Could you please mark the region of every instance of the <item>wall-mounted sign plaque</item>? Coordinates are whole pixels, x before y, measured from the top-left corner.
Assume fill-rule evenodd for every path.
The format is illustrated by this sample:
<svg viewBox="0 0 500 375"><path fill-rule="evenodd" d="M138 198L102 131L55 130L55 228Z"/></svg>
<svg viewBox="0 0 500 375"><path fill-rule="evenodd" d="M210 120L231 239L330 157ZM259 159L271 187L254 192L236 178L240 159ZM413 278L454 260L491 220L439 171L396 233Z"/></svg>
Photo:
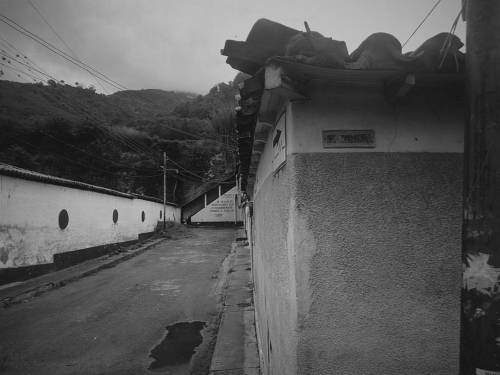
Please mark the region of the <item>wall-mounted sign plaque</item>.
<svg viewBox="0 0 500 375"><path fill-rule="evenodd" d="M375 148L375 131L372 129L368 129L366 130L325 130L322 132L323 138L323 148Z"/></svg>

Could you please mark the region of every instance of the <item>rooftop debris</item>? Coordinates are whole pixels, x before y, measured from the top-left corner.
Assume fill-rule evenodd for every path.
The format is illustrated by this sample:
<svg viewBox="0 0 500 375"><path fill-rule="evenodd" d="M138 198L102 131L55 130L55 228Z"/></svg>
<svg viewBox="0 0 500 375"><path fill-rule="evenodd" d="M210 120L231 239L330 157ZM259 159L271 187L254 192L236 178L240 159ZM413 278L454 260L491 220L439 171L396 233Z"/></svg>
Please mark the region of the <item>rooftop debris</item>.
<svg viewBox="0 0 500 375"><path fill-rule="evenodd" d="M305 33L266 19L260 19L253 26L245 42L227 40L221 54L228 56L227 63L237 70L253 75L272 57L278 57L306 64L338 69L375 70L401 70L411 72L432 72L455 73L462 72L464 63L464 54L458 50L464 45L457 36L449 33L440 33L426 41L414 51L403 53L400 41L391 34L379 32L370 35L349 56L345 41L338 41L311 30L307 24Z"/></svg>
<svg viewBox="0 0 500 375"><path fill-rule="evenodd" d="M327 82L333 86L374 87L382 90L386 99L393 103L403 100L414 87L433 88L439 87L462 92L465 55L460 50L464 44L453 33L440 33L427 40L414 51L403 53L400 41L390 33L378 32L370 35L349 55L345 41L335 40L311 29L305 21L305 32L265 19L260 19L254 24L245 41L227 40L221 53L227 57L227 63L234 68L250 76L239 84L240 93L237 97L238 105L235 118L238 138L239 166L242 190L251 189L247 184L248 177L254 175L262 148L279 109L286 101L307 98L307 87L310 82Z"/></svg>

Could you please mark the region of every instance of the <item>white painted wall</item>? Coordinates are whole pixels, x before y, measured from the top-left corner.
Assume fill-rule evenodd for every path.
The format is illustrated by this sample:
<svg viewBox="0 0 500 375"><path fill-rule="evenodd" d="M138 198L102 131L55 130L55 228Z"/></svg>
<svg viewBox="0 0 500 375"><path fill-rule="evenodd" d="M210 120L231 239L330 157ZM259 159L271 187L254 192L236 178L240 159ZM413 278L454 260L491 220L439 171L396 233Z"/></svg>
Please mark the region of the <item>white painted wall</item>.
<svg viewBox="0 0 500 375"><path fill-rule="evenodd" d="M438 104L432 98L421 95L412 98L409 103L394 105L387 102L379 92L367 89L361 96L358 90L343 89L329 92L316 92L311 101L289 103L287 128L289 133L287 148L287 154L318 152L330 153L387 152L427 152L464 153L463 115L452 100L441 100ZM346 129L362 130L371 129L375 131L376 148L324 148L322 142L322 130L344 130Z"/></svg>
<svg viewBox="0 0 500 375"><path fill-rule="evenodd" d="M236 208L237 187L235 186L194 215L191 218L191 222L207 223L212 222L229 222L242 221L243 219L241 214L241 210Z"/></svg>
<svg viewBox="0 0 500 375"><path fill-rule="evenodd" d="M313 91L310 100L291 102L287 104L285 115L280 118L284 123L286 138L286 156L303 153L336 153L399 152L418 153L422 152L443 153L464 153L463 114L452 101L448 103L444 100L437 104L430 98L423 96L416 97L408 104L390 105L378 91L368 89L360 96L358 90L346 89ZM326 130L364 130L371 129L375 131L376 148L324 148L322 132ZM274 129L269 132L267 141L260 159L255 179L254 195L257 194L262 184L268 176L274 173L279 177L279 168L276 172L273 163L273 138L277 123Z"/></svg>
<svg viewBox="0 0 500 375"><path fill-rule="evenodd" d="M28 180L20 178L0 175L0 268L28 266L53 262L53 254L137 239L139 234L153 231L160 219L160 213L163 209L163 204L139 199L134 199ZM167 205L166 212L167 220L180 221L180 208ZM63 231L59 227L58 214L64 209L69 213L69 224ZM112 218L114 208L118 210L118 222L114 224ZM145 214L145 221L141 221L142 210Z"/></svg>

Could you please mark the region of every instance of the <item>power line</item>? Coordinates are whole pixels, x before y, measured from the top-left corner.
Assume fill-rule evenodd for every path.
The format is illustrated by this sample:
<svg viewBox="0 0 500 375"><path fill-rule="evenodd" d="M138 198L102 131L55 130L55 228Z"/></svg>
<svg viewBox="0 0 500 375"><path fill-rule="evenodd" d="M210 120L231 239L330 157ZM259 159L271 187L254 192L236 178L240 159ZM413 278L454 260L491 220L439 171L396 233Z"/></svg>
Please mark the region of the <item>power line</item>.
<svg viewBox="0 0 500 375"><path fill-rule="evenodd" d="M32 0L27 0L28 2L31 6L37 13L44 22L51 30L53 33L59 40L67 49L75 59L79 59L77 55L65 41L43 15L39 9L34 3ZM99 81L94 78L94 81L101 87L103 91L107 94L106 90Z"/></svg>
<svg viewBox="0 0 500 375"><path fill-rule="evenodd" d="M159 156L154 154L149 150L145 148L133 140L120 133L114 132L110 129L100 124L100 120L92 116L88 116L89 119L94 120L97 128L99 130L106 136L110 138L123 144L135 152L145 154L150 156L154 160L158 160ZM190 174L203 182L206 179L195 173L191 170L181 165L181 164L170 158L169 159L171 162L189 174ZM67 145L80 151L90 156L95 157L89 154L84 151L66 143ZM116 164L117 163L107 159L99 158L109 162ZM51 137L57 140L57 138L42 132L42 133ZM135 168L127 166L125 167L134 169Z"/></svg>
<svg viewBox="0 0 500 375"><path fill-rule="evenodd" d="M36 129L41 133L59 142L79 151L95 159L99 159L113 164L117 166L121 166L127 168L135 170L140 170L140 169L133 167L117 162L113 161L109 159L94 155L90 154L87 152L79 148L61 140L47 133L46 133L39 129ZM19 129L15 129L19 131L21 130Z"/></svg>
<svg viewBox="0 0 500 375"><path fill-rule="evenodd" d="M35 41L70 62L85 70L97 78L120 90L129 90L128 88L115 81L112 80L108 77L94 68L84 63L83 62L68 55L64 52L42 38L31 32L4 15L0 14L0 17L5 18L0 20L0 21L19 32ZM200 140L204 140L197 135L189 132L172 127L168 125L162 124L163 126L182 134L187 135ZM234 151L235 149L227 144L212 138L214 142L221 144ZM155 105L155 103L147 98L144 98L145 101ZM99 77L90 71L91 70L106 78Z"/></svg>
<svg viewBox="0 0 500 375"><path fill-rule="evenodd" d="M68 55L50 43L26 29L9 18L0 14L0 17L5 18L0 20L5 24L40 44L70 62L85 70L95 77L100 79L118 89L127 89L126 87L110 79L102 73L99 72L94 68L84 63L79 60ZM143 152L147 154L150 152L135 141L126 139L125 136L115 133L114 138L119 140L130 148L137 152ZM193 137L196 139L203 140L198 136L192 133L185 131L164 124L162 125L173 130ZM186 168L182 167L183 169L197 177L202 179L202 177L192 172ZM222 144L227 147L230 148L228 144L212 139L214 142ZM103 77L98 77L89 70L90 69ZM105 128L109 135L113 137L108 128ZM148 102L155 104L147 98L143 98ZM22 65L23 63L13 59Z"/></svg>
<svg viewBox="0 0 500 375"><path fill-rule="evenodd" d="M197 135L193 133L176 128L163 123L161 123L162 126L180 133L185 135L189 135L197 140L210 140L223 145L230 149L234 151L236 150L236 148L229 146L229 145L214 138L201 138ZM151 100L150 103L154 104Z"/></svg>
<svg viewBox="0 0 500 375"><path fill-rule="evenodd" d="M87 164L84 164L73 159L67 157L63 155L58 154L57 156L66 160L70 163L81 166L83 166L91 170L105 173L113 175L115 175L115 173L99 168L95 167L92 167ZM13 139L18 142L22 143L31 147L39 151L41 147L31 144L31 143L24 140L21 140L15 137L9 136ZM17 142L16 145L20 146Z"/></svg>
<svg viewBox="0 0 500 375"><path fill-rule="evenodd" d="M19 73L23 74L31 78L36 81L39 80L41 79L35 76L28 73L19 69L17 69L11 66L7 65L3 63L0 63L0 65L1 65L18 73Z"/></svg>
<svg viewBox="0 0 500 375"><path fill-rule="evenodd" d="M459 19L463 12L463 8L461 8L451 27L449 32L441 48L440 53L442 54L442 58L440 63L439 68L441 68L447 56L452 44L452 36L454 36ZM454 56L457 67L457 72L458 70L458 63L457 58L458 57Z"/></svg>
<svg viewBox="0 0 500 375"><path fill-rule="evenodd" d="M108 171L98 167L93 166L89 166L89 165L60 154L57 154L57 156L66 160L71 164L82 166L87 168L87 169L95 171L112 175L116 177L120 173L119 171L115 172ZM12 136L8 136L15 141L22 143L31 147L39 151L40 151L40 146L33 145L32 143L17 138ZM162 176L162 173L152 175L139 175L135 174L131 175L127 175L127 177L136 178L151 177L155 177ZM14 143L17 144L19 147L19 143Z"/></svg>
<svg viewBox="0 0 500 375"><path fill-rule="evenodd" d="M17 47L1 36L0 35L0 40L3 44L11 49L15 53L17 53L21 55L30 63L35 67L47 74L48 73L37 64L28 56L18 49Z"/></svg>
<svg viewBox="0 0 500 375"><path fill-rule="evenodd" d="M179 163L169 158L168 157L168 161L172 162L173 164L187 172L192 175L203 180L203 177L202 177L195 173L184 167Z"/></svg>
<svg viewBox="0 0 500 375"><path fill-rule="evenodd" d="M115 87L119 90L129 90L126 87L118 83L99 71L93 67L85 63L78 59L74 58L63 51L49 42L28 30L11 19L0 13L0 21L10 27L41 45L66 60L86 71L95 77L106 83L111 86Z"/></svg>
<svg viewBox="0 0 500 375"><path fill-rule="evenodd" d="M21 65L25 66L49 78L50 79L57 81L57 79L50 75L45 73L44 72L33 67L23 62L18 60L14 57L5 52L1 51L0 50L0 54L16 62Z"/></svg>
<svg viewBox="0 0 500 375"><path fill-rule="evenodd" d="M443 0L437 0L437 1L424 18L419 24L413 32L402 46L402 48L404 47L415 34L427 19L441 2Z"/></svg>
<svg viewBox="0 0 500 375"><path fill-rule="evenodd" d="M18 60L15 58L11 56L3 50L0 50L0 54L2 57L3 55L2 60L6 61L6 59L9 59L9 65L11 60L15 61L16 62L20 65L22 66L17 68L22 69L24 67L34 76L37 80L44 81L45 79L35 75L32 73L36 72L43 77L43 74L36 69L29 65L23 62Z"/></svg>
<svg viewBox="0 0 500 375"><path fill-rule="evenodd" d="M38 43L61 57L85 70L95 77L120 90L128 90L128 88L121 84L111 79L91 66L76 58L70 56L49 42L38 36L4 15L0 14L3 19L0 19L0 21ZM166 125L163 126L183 134L191 136L197 139L204 140L192 133ZM234 148L223 142L213 139L214 142L221 144L234 151ZM147 98L143 98L148 102L152 104L156 104Z"/></svg>
<svg viewBox="0 0 500 375"><path fill-rule="evenodd" d="M138 168L132 167L106 158L100 157L102 156L93 155L77 147L59 139L58 138L53 136L38 129L41 133L63 144L83 153L93 158L102 160L109 163L116 165L114 166L119 166L135 170L139 170Z"/></svg>
<svg viewBox="0 0 500 375"><path fill-rule="evenodd" d="M51 30L67 49L74 55L75 55L74 51L73 51L53 27L46 19L38 8L31 0L27 0L30 5L37 13L44 22Z"/></svg>

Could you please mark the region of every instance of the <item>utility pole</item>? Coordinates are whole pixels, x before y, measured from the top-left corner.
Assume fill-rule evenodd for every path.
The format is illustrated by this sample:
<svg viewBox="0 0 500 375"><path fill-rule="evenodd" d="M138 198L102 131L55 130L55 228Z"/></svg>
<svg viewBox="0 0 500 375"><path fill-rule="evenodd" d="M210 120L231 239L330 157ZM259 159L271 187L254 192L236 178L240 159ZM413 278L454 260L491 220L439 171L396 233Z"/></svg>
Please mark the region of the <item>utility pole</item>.
<svg viewBox="0 0 500 375"><path fill-rule="evenodd" d="M465 264L462 309L462 374L500 374L500 283L498 279L500 275L500 0L465 0L464 15L467 23L466 46L466 83L468 107L465 133L464 216L463 247Z"/></svg>
<svg viewBox="0 0 500 375"><path fill-rule="evenodd" d="M166 194L167 196L166 190L167 186L166 181L166 175L167 171L173 171L178 174L180 170L176 169L167 169L167 165L168 157L166 156L166 152L163 152L163 168L162 166L163 172L163 231L167 230L166 229Z"/></svg>
<svg viewBox="0 0 500 375"><path fill-rule="evenodd" d="M166 229L166 171L167 171L166 167L167 159L166 152L163 152L163 231L167 230Z"/></svg>

